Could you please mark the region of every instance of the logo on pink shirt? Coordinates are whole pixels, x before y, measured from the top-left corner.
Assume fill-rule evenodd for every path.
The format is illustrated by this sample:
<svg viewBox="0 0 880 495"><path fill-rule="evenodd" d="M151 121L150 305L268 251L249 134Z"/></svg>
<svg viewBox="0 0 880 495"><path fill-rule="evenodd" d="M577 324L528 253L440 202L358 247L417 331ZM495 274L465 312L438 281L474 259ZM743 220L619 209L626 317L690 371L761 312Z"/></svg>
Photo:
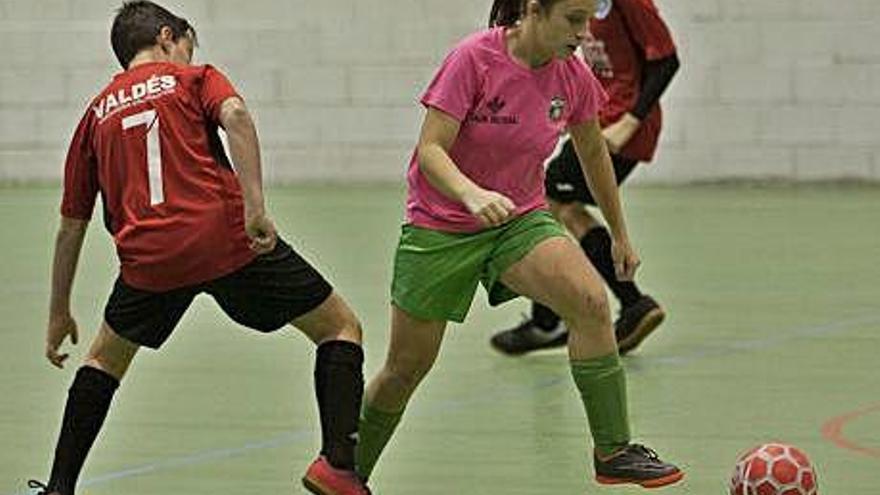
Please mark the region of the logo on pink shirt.
<svg viewBox="0 0 880 495"><path fill-rule="evenodd" d="M506 105L505 101L500 99L500 97L496 96L487 103L487 107L493 114L497 114Z"/></svg>
<svg viewBox="0 0 880 495"><path fill-rule="evenodd" d="M548 113L550 120L555 122L561 119L564 113L566 104L565 99L560 96L555 96L551 99L549 108Z"/></svg>
<svg viewBox="0 0 880 495"><path fill-rule="evenodd" d="M498 114L503 110L507 102L497 95L485 103L486 110L488 109L491 115L477 111L473 112L468 115L467 120L474 123L479 124L514 125L519 124L519 117L516 115L510 115Z"/></svg>

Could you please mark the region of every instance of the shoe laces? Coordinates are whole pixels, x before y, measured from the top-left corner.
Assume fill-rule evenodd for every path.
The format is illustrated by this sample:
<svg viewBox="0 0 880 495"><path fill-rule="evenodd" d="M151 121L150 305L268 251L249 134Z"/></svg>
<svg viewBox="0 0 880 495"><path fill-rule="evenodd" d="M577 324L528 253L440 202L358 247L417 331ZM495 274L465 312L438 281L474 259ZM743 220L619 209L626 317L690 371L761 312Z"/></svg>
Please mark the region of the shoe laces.
<svg viewBox="0 0 880 495"><path fill-rule="evenodd" d="M41 490L34 495L49 495L50 493L48 486L41 482L36 480L29 480L27 483L28 488Z"/></svg>
<svg viewBox="0 0 880 495"><path fill-rule="evenodd" d="M660 461L659 456L656 451L641 444L631 444L628 450L633 451L638 454L643 456L653 461Z"/></svg>

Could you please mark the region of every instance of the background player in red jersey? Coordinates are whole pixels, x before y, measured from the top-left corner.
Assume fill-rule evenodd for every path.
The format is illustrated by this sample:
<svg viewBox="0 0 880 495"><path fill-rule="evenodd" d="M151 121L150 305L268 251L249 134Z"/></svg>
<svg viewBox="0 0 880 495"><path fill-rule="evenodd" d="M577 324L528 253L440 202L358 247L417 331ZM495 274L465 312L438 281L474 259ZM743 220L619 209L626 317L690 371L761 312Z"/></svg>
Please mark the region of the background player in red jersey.
<svg viewBox="0 0 880 495"><path fill-rule="evenodd" d="M609 95L610 101L600 112L600 124L613 161L618 186L628 177L639 163L651 161L656 148L662 121L659 99L679 67L676 49L668 28L651 0L599 0L597 14L590 22L590 35L582 46L585 58ZM666 315L655 299L642 293L634 282L619 280L614 268L611 237L606 229L584 207L596 204L581 171L575 150L570 140L566 140L558 154L548 165L545 186L551 210L580 242L582 248L620 303L620 314L614 325L620 355L630 352L661 323ZM531 316L514 328L496 333L491 340L493 347L507 354L517 355L540 349L564 346L568 338L568 331L558 315L543 305L533 303Z"/></svg>
<svg viewBox="0 0 880 495"><path fill-rule="evenodd" d="M66 160L61 225L56 239L46 350L46 358L60 369L69 356L59 350L66 337L76 344L79 332L70 310L69 298L82 243L98 192L102 197L105 226L115 240L121 271L105 309L104 320L70 388L48 485L33 480L28 484L43 494L72 495L86 457L105 419L115 391L140 346L158 349L169 336L196 295L208 292L234 321L261 332L271 332L291 322L317 344L315 383L322 429L322 451L302 480L312 492L327 495L364 495L370 492L354 473L354 449L363 384L360 324L351 310L325 279L278 236L264 206L259 147L256 131L248 110L228 80L211 65L189 66L196 40L195 31L186 20L149 1L126 2L114 18L110 41L123 69L90 104L73 137ZM235 171L224 153L217 127L225 128Z"/></svg>

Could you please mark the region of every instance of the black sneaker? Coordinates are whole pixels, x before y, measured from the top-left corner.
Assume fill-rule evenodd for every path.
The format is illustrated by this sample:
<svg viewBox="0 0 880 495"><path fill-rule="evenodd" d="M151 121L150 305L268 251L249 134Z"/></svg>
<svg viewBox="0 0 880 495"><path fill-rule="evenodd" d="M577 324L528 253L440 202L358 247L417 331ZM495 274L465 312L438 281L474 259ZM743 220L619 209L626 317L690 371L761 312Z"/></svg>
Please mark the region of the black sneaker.
<svg viewBox="0 0 880 495"><path fill-rule="evenodd" d="M636 348L649 335L661 324L665 317L665 312L654 299L644 294L633 304L621 309L620 314L614 324L616 337L620 356L624 355Z"/></svg>
<svg viewBox="0 0 880 495"><path fill-rule="evenodd" d="M553 329L545 330L537 326L531 318L525 318L519 325L511 329L498 332L491 338L490 343L496 350L509 355L521 355L535 350L555 348L565 346L568 340L568 331L562 321Z"/></svg>
<svg viewBox="0 0 880 495"><path fill-rule="evenodd" d="M684 473L678 467L660 460L656 452L640 444L630 444L603 461L594 455L594 464L596 475L596 481L601 484L623 484L628 483L637 484L645 488L655 488L670 485L679 481L684 477Z"/></svg>
<svg viewBox="0 0 880 495"><path fill-rule="evenodd" d="M33 495L59 495L58 492L50 492L48 487L44 484L36 480L29 480L27 484L29 488L34 489L39 491L34 492Z"/></svg>

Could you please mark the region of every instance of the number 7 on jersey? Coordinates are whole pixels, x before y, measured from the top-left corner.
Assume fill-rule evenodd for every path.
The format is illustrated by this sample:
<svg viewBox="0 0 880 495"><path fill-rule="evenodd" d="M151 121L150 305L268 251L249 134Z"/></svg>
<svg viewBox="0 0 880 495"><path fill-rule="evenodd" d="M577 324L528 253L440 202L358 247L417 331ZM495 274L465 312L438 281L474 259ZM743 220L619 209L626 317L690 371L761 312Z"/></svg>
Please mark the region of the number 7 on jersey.
<svg viewBox="0 0 880 495"><path fill-rule="evenodd" d="M150 196L150 205L153 206L164 202L164 197L162 177L162 170L161 151L159 135L160 122L155 110L148 110L123 118L121 122L123 131L141 125L146 125L148 129L146 135L146 150L148 181L148 185Z"/></svg>

